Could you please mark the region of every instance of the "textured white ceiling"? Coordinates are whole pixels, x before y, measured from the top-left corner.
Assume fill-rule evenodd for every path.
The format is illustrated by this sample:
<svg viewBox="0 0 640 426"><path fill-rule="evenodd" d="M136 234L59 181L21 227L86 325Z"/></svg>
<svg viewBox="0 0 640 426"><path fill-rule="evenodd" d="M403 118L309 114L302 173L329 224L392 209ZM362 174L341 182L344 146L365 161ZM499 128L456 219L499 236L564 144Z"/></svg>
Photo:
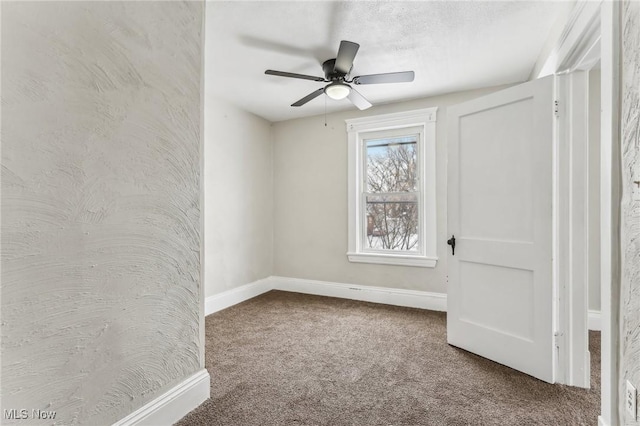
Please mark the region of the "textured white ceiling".
<svg viewBox="0 0 640 426"><path fill-rule="evenodd" d="M413 83L357 86L358 91L375 105L470 89L520 82L527 80L555 21L574 5L572 1L402 1L280 2L208 1L207 5L205 85L208 96L221 97L248 111L272 121L277 121L325 113L325 103L328 112L354 108L348 100L337 101L321 96L300 107L289 107L292 103L322 86L319 82L264 75L266 68L323 77L321 65L326 59L335 58L340 40L349 40L360 44L351 76L412 70L417 74Z"/></svg>

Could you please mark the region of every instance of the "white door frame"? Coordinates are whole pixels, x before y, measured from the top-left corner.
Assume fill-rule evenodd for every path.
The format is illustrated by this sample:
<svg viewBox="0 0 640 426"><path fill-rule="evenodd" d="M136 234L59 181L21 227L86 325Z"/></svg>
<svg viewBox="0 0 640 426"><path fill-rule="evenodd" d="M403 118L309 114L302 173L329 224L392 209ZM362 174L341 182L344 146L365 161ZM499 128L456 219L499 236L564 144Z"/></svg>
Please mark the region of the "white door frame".
<svg viewBox="0 0 640 426"><path fill-rule="evenodd" d="M619 338L620 270L620 178L620 118L619 114L620 96L619 60L620 56L620 3L616 1L607 1L602 4L601 15L601 106L602 110L601 130L601 285L602 363L602 409L598 424L610 426L619 425L618 371Z"/></svg>
<svg viewBox="0 0 640 426"><path fill-rule="evenodd" d="M557 138L555 162L556 168L555 173L556 193L554 198L556 231L555 247L556 259L555 279L557 292L556 329L559 336L556 343L558 354L556 374L557 382L586 388L590 387L590 359L588 349L588 249L590 245L588 223L589 180L588 169L588 71L576 70L557 76L556 97L558 103Z"/></svg>
<svg viewBox="0 0 640 426"><path fill-rule="evenodd" d="M600 214L601 230L600 261L602 342L601 349L602 370L601 381L601 413L598 424L612 426L618 424L618 380L617 371L620 273L619 268L619 209L620 205L619 178L619 35L620 6L618 2L606 0L597 2L578 1L568 21L567 25L546 60L537 68L541 70L534 78L538 78L551 74L558 74L590 69L599 59L601 63L601 112ZM559 363L558 378L565 377L569 384L575 378L583 377L584 360L575 356L581 351L572 351L572 345L581 345L580 336L571 335L574 325L582 321L586 311L578 308L586 303L585 290L575 291L570 285L558 289L559 307L557 321L562 326L564 350ZM577 79L564 86L571 87L573 82L574 95L569 91L568 99L560 107L560 113L570 114L572 110L571 99L576 104L585 93L579 93L579 86L585 84ZM564 263L570 270L558 269L558 276L577 278L575 271L582 273L584 269L577 258L577 262ZM572 163L559 162L558 176L562 182L563 172L565 178L578 170L572 170ZM562 245L580 244L580 240L572 240L570 231L568 236L558 235L559 254L563 254ZM564 219L573 222L570 212L558 211L560 220ZM568 229L579 226L581 223L572 223ZM573 236L580 238L579 233L574 231ZM565 126L557 131L568 131ZM581 200L569 199L575 203ZM579 132L585 129L573 129Z"/></svg>

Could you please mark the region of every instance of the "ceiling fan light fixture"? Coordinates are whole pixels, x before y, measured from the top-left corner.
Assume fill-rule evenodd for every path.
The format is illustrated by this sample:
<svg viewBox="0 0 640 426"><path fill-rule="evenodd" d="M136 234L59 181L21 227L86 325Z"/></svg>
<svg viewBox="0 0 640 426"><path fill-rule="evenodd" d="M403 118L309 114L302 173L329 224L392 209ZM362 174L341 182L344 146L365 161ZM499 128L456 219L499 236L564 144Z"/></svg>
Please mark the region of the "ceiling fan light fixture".
<svg viewBox="0 0 640 426"><path fill-rule="evenodd" d="M326 95L335 100L340 100L346 98L350 94L351 88L350 86L344 83L338 82L334 82L325 87L324 91L325 91Z"/></svg>
<svg viewBox="0 0 640 426"><path fill-rule="evenodd" d="M324 77L318 77L309 75L279 71L268 69L265 74L270 75L329 83L326 87L321 87L290 105L294 107L301 107L324 93L333 100L341 100L346 98L361 111L369 108L373 105L355 89L349 84L363 85L389 83L412 82L416 74L412 71L408 71L356 76L348 80L353 66L354 59L360 46L353 42L342 40L336 58L325 60L322 65Z"/></svg>

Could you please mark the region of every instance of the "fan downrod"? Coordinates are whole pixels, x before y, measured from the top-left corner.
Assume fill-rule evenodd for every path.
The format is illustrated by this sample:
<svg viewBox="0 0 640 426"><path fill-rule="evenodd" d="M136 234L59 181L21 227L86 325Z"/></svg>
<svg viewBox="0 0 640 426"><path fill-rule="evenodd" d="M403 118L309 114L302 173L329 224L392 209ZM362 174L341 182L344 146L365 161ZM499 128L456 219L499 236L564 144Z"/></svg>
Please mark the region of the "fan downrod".
<svg viewBox="0 0 640 426"><path fill-rule="evenodd" d="M322 65L323 70L325 75L325 79L329 81L344 81L347 74L338 71L334 71L336 58L330 59L325 61Z"/></svg>

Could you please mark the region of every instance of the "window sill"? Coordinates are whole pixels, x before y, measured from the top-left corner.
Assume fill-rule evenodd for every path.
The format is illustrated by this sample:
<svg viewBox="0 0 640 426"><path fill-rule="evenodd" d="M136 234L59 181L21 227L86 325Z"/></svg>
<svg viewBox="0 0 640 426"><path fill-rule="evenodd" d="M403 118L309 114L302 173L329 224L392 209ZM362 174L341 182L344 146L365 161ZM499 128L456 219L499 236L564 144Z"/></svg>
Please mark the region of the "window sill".
<svg viewBox="0 0 640 426"><path fill-rule="evenodd" d="M350 253L346 253L350 262L359 263L382 264L387 265L408 266L432 268L436 266L438 258L434 257L403 255L382 254L374 253Z"/></svg>

